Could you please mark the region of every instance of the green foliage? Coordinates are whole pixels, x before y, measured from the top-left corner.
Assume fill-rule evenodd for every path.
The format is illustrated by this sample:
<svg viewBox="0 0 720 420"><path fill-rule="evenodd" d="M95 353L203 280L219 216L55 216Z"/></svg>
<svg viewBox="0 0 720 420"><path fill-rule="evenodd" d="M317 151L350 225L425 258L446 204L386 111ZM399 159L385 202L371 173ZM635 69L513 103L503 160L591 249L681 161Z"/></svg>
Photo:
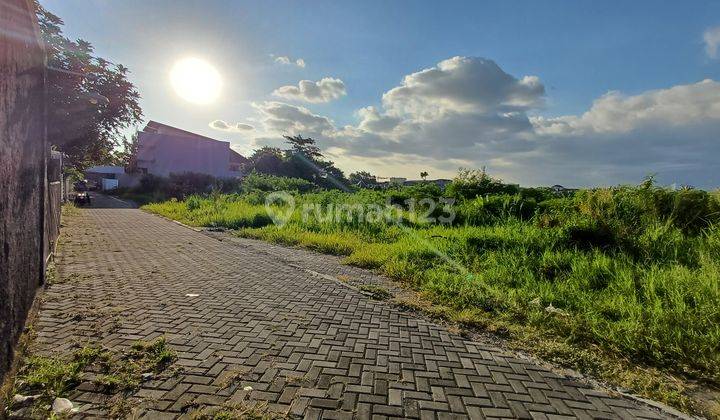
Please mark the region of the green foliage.
<svg viewBox="0 0 720 420"><path fill-rule="evenodd" d="M446 196L454 198L458 200L465 199L473 199L476 197L491 194L517 194L520 190L518 186L513 185L503 184L502 181L492 178L483 170L460 169L458 174L446 188Z"/></svg>
<svg viewBox="0 0 720 420"><path fill-rule="evenodd" d="M377 187L377 178L373 175L366 171L359 171L350 174L348 178L349 184L356 187L365 188L373 188Z"/></svg>
<svg viewBox="0 0 720 420"><path fill-rule="evenodd" d="M66 155L69 163L80 170L93 164L112 163L115 159L113 152L124 129L141 121L142 113L139 103L140 96L135 86L128 80L129 69L119 64L115 64L95 55L93 46L87 41L80 39L73 41L63 34L63 20L49 12L36 1L34 3L47 55L47 66L50 70L47 75L48 117L48 136Z"/></svg>
<svg viewBox="0 0 720 420"><path fill-rule="evenodd" d="M290 178L252 172L242 179L242 191L246 193L259 192L290 191L303 192L307 192L315 188L313 184L306 180L298 178Z"/></svg>
<svg viewBox="0 0 720 420"><path fill-rule="evenodd" d="M54 397L66 397L83 381L91 381L111 391L126 391L131 392L137 389L143 380L142 375L146 373L159 374L168 368L176 359L175 353L168 347L165 339L161 337L153 342L138 342L125 352L117 352L97 346L87 346L79 348L67 357L57 356L35 356L27 358L19 373L16 388L18 393L39 395L39 399L34 402L34 413L40 419L53 414L48 411Z"/></svg>
<svg viewBox="0 0 720 420"><path fill-rule="evenodd" d="M205 198L198 196L190 196L185 202L173 200L161 203L152 203L142 206L145 210L171 218L192 226L205 226L232 229L247 227L260 227L273 223L271 218L263 205L254 205L242 200L236 200L234 195L225 195L217 198Z"/></svg>
<svg viewBox="0 0 720 420"><path fill-rule="evenodd" d="M290 149L282 150L278 148L264 147L257 150L252 154L243 168L246 173L255 172L278 177L296 178L303 179L321 188L334 189L347 189L347 181L342 171L335 167L333 162L325 160L314 139L298 136L283 136Z"/></svg>
<svg viewBox="0 0 720 420"><path fill-rule="evenodd" d="M492 223L499 220L510 218L517 218L521 220L528 220L533 217L537 208L537 204L533 198L524 198L519 194L512 195L500 194L501 195L478 196L473 199L463 200L458 207L458 218L456 223L463 223L469 225L482 225Z"/></svg>

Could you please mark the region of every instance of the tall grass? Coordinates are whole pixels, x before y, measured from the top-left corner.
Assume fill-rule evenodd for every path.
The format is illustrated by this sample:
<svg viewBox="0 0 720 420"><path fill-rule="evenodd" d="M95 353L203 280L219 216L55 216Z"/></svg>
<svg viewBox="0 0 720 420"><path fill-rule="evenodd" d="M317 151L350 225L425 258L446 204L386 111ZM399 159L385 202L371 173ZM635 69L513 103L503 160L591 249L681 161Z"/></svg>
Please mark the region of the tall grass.
<svg viewBox="0 0 720 420"><path fill-rule="evenodd" d="M185 201L172 200L161 203L146 204L143 209L181 222L193 226L220 227L230 229L235 229L249 227L258 227L270 224L272 220L263 206L251 204L233 195L223 195L208 199L204 199L197 196L191 196Z"/></svg>
<svg viewBox="0 0 720 420"><path fill-rule="evenodd" d="M697 190L670 191L647 183L640 186L582 191L573 196L540 201L521 193L461 198L454 208L459 216L451 227L428 223L408 208L393 210L404 217L402 227L388 220L370 221L355 216L323 219L302 217L302 208L305 203L382 205L388 201L398 203L414 191L385 192L363 191L357 193L321 192L296 195L297 209L283 227L274 226L258 196L220 196L149 205L145 209L195 226L219 226L238 230L241 235L346 256L347 263L378 270L405 281L447 307L528 327L578 346L591 345L636 362L720 384L720 204L716 196Z"/></svg>

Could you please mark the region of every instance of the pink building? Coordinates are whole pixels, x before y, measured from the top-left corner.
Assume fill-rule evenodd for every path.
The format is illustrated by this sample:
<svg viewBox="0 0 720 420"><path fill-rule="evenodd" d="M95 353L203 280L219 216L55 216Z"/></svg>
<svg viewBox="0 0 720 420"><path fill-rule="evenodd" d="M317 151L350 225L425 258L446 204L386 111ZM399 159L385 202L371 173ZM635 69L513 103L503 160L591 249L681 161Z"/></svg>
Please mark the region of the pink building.
<svg viewBox="0 0 720 420"><path fill-rule="evenodd" d="M137 170L142 173L166 177L172 173L183 173L190 172L207 174L220 178L228 178L241 176L240 165L248 160L231 149L229 142L217 140L153 121L150 121L139 135L136 163Z"/></svg>

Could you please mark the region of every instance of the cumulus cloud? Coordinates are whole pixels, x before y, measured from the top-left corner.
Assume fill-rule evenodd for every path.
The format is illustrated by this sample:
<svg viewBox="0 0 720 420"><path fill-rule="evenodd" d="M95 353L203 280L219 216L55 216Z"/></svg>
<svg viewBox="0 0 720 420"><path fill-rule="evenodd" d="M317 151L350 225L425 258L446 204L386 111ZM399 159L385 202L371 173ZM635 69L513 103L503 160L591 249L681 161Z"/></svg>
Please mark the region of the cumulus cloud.
<svg viewBox="0 0 720 420"><path fill-rule="evenodd" d="M709 58L715 59L718 58L718 50L720 47L720 26L709 28L704 32L703 38L705 45L705 50Z"/></svg>
<svg viewBox="0 0 720 420"><path fill-rule="evenodd" d="M286 65L294 65L301 68L305 68L306 64L304 59L300 58L294 60L287 56L277 56L274 61L279 64Z"/></svg>
<svg viewBox="0 0 720 420"><path fill-rule="evenodd" d="M297 86L283 86L275 90L272 95L290 100L295 100L313 103L326 103L346 95L346 89L343 81L339 79L326 77L316 82L308 80L301 80Z"/></svg>
<svg viewBox="0 0 720 420"><path fill-rule="evenodd" d="M373 106L369 106L359 110L358 114L361 119L361 121L358 127L361 130L378 133L383 133L391 131L400 124L402 120L401 118L385 115L381 115L379 111Z"/></svg>
<svg viewBox="0 0 720 420"><path fill-rule="evenodd" d="M209 123L209 125L211 128L222 131L237 132L251 131L255 128L252 125L238 122L239 123L229 123L222 120L215 120Z"/></svg>
<svg viewBox="0 0 720 420"><path fill-rule="evenodd" d="M309 135L323 135L332 132L334 128L333 122L327 117L316 115L306 108L275 101L268 101L260 103L254 103L253 107L257 110L260 115L260 119L266 131L275 134L285 134L294 135L298 134Z"/></svg>
<svg viewBox="0 0 720 420"><path fill-rule="evenodd" d="M532 126L526 114L528 110L542 106L544 97L544 87L537 76L525 76L519 79L507 74L493 60L471 57L454 57L441 62L436 66L405 76L400 85L387 91L382 97L382 111L372 106L357 111L361 122L355 127L345 127L338 136L350 139L341 145L351 153L370 154L380 154L385 152L413 154L417 156L434 156L441 160L485 153L490 149L524 149L527 142L523 136L532 130Z"/></svg>
<svg viewBox="0 0 720 420"><path fill-rule="evenodd" d="M437 119L452 113L496 114L523 111L536 107L541 104L545 91L543 85L537 76L525 76L519 80L503 71L493 60L470 57L454 57L443 61L434 67L405 76L401 85L385 93L382 98L383 106L390 115L404 116L419 120Z"/></svg>
<svg viewBox="0 0 720 420"><path fill-rule="evenodd" d="M649 91L633 96L626 96L619 92L610 92L595 100L590 110L579 116L565 116L553 118L534 118L532 122L539 134L573 135L595 133L625 133L640 129L656 127L694 126L720 118L720 83L707 79L694 84L676 86L666 89Z"/></svg>
<svg viewBox="0 0 720 420"><path fill-rule="evenodd" d="M301 134L314 137L333 159L354 169L365 167L375 169L378 175L409 175L414 172L399 172L395 168L428 170L435 176L451 176L458 166L486 167L493 175L527 185L549 185L586 186L638 182L647 174L657 173L659 181L685 183L703 187L720 187L720 83L708 80L629 95L614 91L597 98L586 112L575 115L540 117L536 113L545 112L545 89L540 79L533 75L516 77L505 72L492 60L470 57L453 57L434 66L405 76L400 84L384 93L379 107L369 106L357 111L358 124L338 127L327 117L315 114L308 109L279 102L255 104L265 133Z"/></svg>

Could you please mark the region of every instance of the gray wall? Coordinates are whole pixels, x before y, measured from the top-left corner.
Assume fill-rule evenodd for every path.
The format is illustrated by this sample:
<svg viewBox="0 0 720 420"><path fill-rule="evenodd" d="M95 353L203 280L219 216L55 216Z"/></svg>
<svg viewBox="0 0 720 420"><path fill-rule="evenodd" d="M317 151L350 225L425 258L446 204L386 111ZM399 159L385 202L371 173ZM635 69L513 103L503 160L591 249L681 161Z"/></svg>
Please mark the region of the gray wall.
<svg viewBox="0 0 720 420"><path fill-rule="evenodd" d="M46 187L46 146L44 120L44 57L38 40L37 25L29 0L0 0L0 90L0 181L0 266L0 377L5 376L12 359L12 352L34 298L37 289L43 280L45 255L49 247L46 243L46 225L44 220L47 209L46 201L52 193Z"/></svg>
<svg viewBox="0 0 720 420"><path fill-rule="evenodd" d="M229 172L230 160L230 143L196 137L149 133L141 132L138 139L137 168L147 168L147 173L166 177L171 173L180 173L191 172L207 174L217 177L224 178L238 176L239 172Z"/></svg>

